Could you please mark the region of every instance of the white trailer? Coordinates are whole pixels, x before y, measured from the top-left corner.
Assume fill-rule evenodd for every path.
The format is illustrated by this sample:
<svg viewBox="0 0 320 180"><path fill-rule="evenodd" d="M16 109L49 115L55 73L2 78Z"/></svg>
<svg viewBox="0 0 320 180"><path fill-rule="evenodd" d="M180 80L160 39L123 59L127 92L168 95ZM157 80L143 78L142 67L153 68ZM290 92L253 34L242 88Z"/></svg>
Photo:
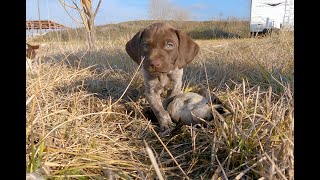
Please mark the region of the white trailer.
<svg viewBox="0 0 320 180"><path fill-rule="evenodd" d="M251 34L256 33L264 33L269 32L273 30L286 29L293 30L294 28L294 0L251 0L250 19L250 32Z"/></svg>

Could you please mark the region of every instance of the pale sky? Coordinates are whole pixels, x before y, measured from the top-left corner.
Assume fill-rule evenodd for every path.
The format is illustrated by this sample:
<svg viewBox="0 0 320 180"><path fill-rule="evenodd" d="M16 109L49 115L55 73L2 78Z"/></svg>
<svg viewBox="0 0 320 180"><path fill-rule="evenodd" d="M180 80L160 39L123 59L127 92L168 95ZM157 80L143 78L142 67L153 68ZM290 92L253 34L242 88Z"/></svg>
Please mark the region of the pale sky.
<svg viewBox="0 0 320 180"><path fill-rule="evenodd" d="M203 21L221 18L234 17L241 19L249 20L250 14L250 0L169 0L170 4L180 8L188 12L192 20L199 21ZM146 20L150 19L150 15L148 13L148 9L150 4L150 0L103 0L96 18L96 25L102 25L110 23L116 23L134 20ZM59 2L59 0L40 0L40 15L42 20L49 19L70 27L76 27L76 23L69 17ZM26 20L38 20L38 0L26 0ZM98 0L93 0L95 9ZM64 0L68 3L72 2L69 0Z"/></svg>

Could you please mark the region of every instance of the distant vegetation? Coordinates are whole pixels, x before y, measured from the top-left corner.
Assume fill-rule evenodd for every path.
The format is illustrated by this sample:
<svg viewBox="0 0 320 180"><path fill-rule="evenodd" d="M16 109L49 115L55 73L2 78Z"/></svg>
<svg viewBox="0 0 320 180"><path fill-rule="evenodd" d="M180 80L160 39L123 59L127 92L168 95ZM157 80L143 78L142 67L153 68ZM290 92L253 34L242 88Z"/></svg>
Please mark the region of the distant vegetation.
<svg viewBox="0 0 320 180"><path fill-rule="evenodd" d="M242 21L235 18L230 18L229 20L219 21L170 21L172 20L165 21L182 30L194 39L207 39L230 38L241 38L249 36L249 21ZM142 21L132 21L115 24L109 24L96 27L96 36L97 40L115 40L120 37L126 36L130 37L136 33L139 30L155 22L160 22L155 20L144 20ZM55 40L60 41L86 40L85 28L77 28L75 29L69 29L60 31L50 32L44 36L44 40L47 41Z"/></svg>

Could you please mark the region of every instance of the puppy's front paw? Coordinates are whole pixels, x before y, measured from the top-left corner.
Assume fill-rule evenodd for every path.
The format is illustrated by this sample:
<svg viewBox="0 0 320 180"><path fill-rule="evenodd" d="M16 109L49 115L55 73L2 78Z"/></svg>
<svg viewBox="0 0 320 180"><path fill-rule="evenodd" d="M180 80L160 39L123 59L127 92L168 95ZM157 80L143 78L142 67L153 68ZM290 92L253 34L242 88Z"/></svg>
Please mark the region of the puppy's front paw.
<svg viewBox="0 0 320 180"><path fill-rule="evenodd" d="M166 137L170 136L173 129L174 128L169 128L165 130L160 132L160 134L159 132L160 137Z"/></svg>
<svg viewBox="0 0 320 180"><path fill-rule="evenodd" d="M162 132L167 130L173 127L173 124L171 120L170 121L169 123L165 122L166 123L160 123L160 131Z"/></svg>
<svg viewBox="0 0 320 180"><path fill-rule="evenodd" d="M165 119L164 117L160 122L160 136L164 137L165 136L169 136L171 131L174 129L174 125L169 115L167 115Z"/></svg>

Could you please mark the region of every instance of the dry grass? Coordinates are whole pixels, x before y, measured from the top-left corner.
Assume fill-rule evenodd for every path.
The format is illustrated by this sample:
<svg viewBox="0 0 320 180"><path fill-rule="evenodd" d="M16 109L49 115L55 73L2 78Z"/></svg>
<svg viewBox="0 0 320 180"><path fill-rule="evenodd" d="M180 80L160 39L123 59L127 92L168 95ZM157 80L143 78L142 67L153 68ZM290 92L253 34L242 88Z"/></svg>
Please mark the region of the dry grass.
<svg viewBox="0 0 320 180"><path fill-rule="evenodd" d="M196 60L186 67L183 80L185 88L192 89L195 93L207 87L205 68L207 73L209 88L227 105L234 111L234 115L224 118L219 116L206 127L197 127L184 126L179 134L169 138L161 138L157 136L158 126L149 120L146 111L148 106L143 95L143 80L141 75L137 74L123 98L116 102L127 87L137 67L124 50L124 45L129 37L124 36L112 41L98 41L97 48L89 53L85 44L76 41L66 42L47 42L48 46L40 52L39 64L37 74L27 71L26 148L27 172L37 171L49 179L154 179L158 177L166 179L293 179L294 114L293 97L293 34L281 33L270 37L250 39L198 40L201 50ZM158 165L152 165L150 153L154 156ZM147 153L146 144L151 148Z"/></svg>
<svg viewBox="0 0 320 180"><path fill-rule="evenodd" d="M166 20L162 20L162 22L167 22L171 24L175 27L182 30L194 39L209 39L241 37L249 37L249 21L240 20L235 18L229 18L231 19L220 21L184 21ZM150 25L156 22L158 22L161 20L142 20L138 21L131 21L114 24L101 25L96 27L96 38L100 40L114 41L119 40L119 37L124 38L122 37L129 38L133 36L133 35L141 29ZM78 28L74 29L68 29L60 31L56 31L45 34L43 38L47 41L77 41L77 42L86 40L86 34L84 28Z"/></svg>

